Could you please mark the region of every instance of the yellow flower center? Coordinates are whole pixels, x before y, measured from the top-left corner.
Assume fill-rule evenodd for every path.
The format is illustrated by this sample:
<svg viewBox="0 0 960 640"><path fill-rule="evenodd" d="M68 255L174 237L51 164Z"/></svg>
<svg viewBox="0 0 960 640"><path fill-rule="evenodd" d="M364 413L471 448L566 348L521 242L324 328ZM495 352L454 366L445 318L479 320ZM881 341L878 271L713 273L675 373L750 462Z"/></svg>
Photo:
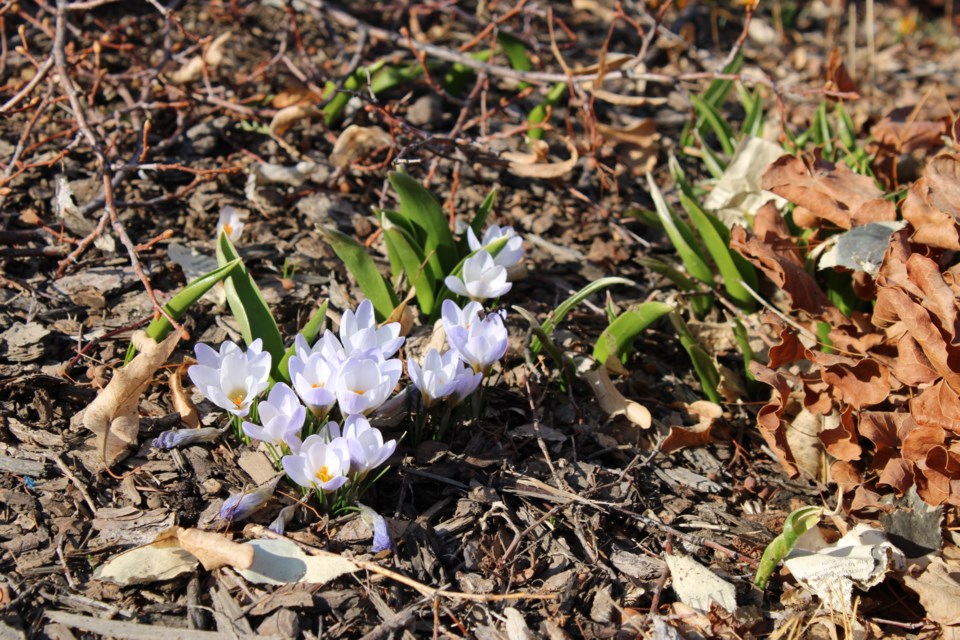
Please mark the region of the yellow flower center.
<svg viewBox="0 0 960 640"><path fill-rule="evenodd" d="M333 477L326 465L323 465L315 474L315 476L320 482L325 483L329 482Z"/></svg>
<svg viewBox="0 0 960 640"><path fill-rule="evenodd" d="M225 223L224 226L224 230L228 236L232 234L232 227L229 223Z"/></svg>
<svg viewBox="0 0 960 640"><path fill-rule="evenodd" d="M246 393L242 390L238 390L232 394L228 395L229 400L238 408L242 405L246 397Z"/></svg>
<svg viewBox="0 0 960 640"><path fill-rule="evenodd" d="M313 385L312 383L312 388L324 388L325 385L322 383L314 383Z"/></svg>

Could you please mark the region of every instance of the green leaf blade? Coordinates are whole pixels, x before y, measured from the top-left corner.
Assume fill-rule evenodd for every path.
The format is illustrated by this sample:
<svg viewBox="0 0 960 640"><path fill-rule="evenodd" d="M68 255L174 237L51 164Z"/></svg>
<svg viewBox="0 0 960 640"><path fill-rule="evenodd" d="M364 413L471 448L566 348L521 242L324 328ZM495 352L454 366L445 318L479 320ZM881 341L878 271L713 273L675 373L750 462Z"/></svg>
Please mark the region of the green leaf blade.
<svg viewBox="0 0 960 640"><path fill-rule="evenodd" d="M383 277L373 260L356 240L334 228L322 228L321 231L327 241L357 281L361 289L374 307L378 320L382 321L388 317L399 303L397 296L393 289Z"/></svg>

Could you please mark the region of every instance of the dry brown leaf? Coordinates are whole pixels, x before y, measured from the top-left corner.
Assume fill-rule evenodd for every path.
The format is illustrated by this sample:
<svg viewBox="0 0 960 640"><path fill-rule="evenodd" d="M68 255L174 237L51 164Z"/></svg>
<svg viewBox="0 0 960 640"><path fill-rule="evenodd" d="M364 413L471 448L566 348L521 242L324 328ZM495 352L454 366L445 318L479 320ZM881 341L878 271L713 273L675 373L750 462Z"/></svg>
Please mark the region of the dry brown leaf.
<svg viewBox="0 0 960 640"><path fill-rule="evenodd" d="M905 575L903 579L905 586L917 594L928 618L936 623L944 625L960 625L960 567L946 562L941 558L936 557L919 576Z"/></svg>
<svg viewBox="0 0 960 640"><path fill-rule="evenodd" d="M292 125L300 120L322 115L322 111L312 104L297 104L281 109L274 115L269 126L270 133L275 136L282 136Z"/></svg>
<svg viewBox="0 0 960 640"><path fill-rule="evenodd" d="M773 387L770 400L758 412L757 421L761 433L768 445L775 454L786 472L792 477L796 476L799 471L793 454L787 441L786 432L786 425L783 417L790 394L790 387L785 377L778 372L765 366L754 360L750 364L750 370L758 381L765 383Z"/></svg>
<svg viewBox="0 0 960 640"><path fill-rule="evenodd" d="M610 379L605 366L601 366L594 370L584 373L582 377L590 386L597 398L601 409L610 416L624 414L631 422L644 429L649 429L652 425L652 417L648 409L636 402L629 400L622 395Z"/></svg>
<svg viewBox="0 0 960 640"><path fill-rule="evenodd" d="M281 109L298 104L314 104L322 101L322 96L319 96L307 87L303 86L292 86L282 90L276 94L271 102L271 106L277 109Z"/></svg>
<svg viewBox="0 0 960 640"><path fill-rule="evenodd" d="M665 454L684 448L707 445L713 442L712 431L717 422L723 416L723 410L721 406L715 403L707 401L697 401L686 405L687 411L699 418L698 424L691 427L672 426L669 433L660 446L661 452Z"/></svg>
<svg viewBox="0 0 960 640"><path fill-rule="evenodd" d="M157 537L156 543L174 544L187 551L199 560L207 571L226 566L230 566L241 570L250 568L253 564L255 551L252 546L235 543L223 535L215 532L179 527L174 527Z"/></svg>
<svg viewBox="0 0 960 640"><path fill-rule="evenodd" d="M141 332L137 332L132 339L139 351L138 355L128 364L116 370L112 379L84 411L82 415L82 424L96 435L98 447L103 462L108 468L127 454L129 448L136 444L140 420L138 408L141 395L150 383L154 374L167 360L179 341L179 332L173 332L162 342L158 344Z"/></svg>
<svg viewBox="0 0 960 640"><path fill-rule="evenodd" d="M363 127L356 125L349 125L339 136L329 157L330 163L335 167L345 167L358 158L383 147L391 147L395 144L390 134L378 126Z"/></svg>
<svg viewBox="0 0 960 640"><path fill-rule="evenodd" d="M737 251L767 275L776 285L790 296L794 309L803 311L836 327L850 322L829 300L809 273L789 255L789 249L782 254L756 237L748 234L743 227L736 225L731 230L730 247Z"/></svg>
<svg viewBox="0 0 960 640"><path fill-rule="evenodd" d="M223 47L233 34L225 32L204 48L202 55L195 56L170 76L173 83L184 84L192 82L202 77L205 63L208 70L213 70L224 60Z"/></svg>
<svg viewBox="0 0 960 640"><path fill-rule="evenodd" d="M169 385L171 393L171 399L174 409L180 414L182 423L191 428L200 428L200 421L197 409L190 397L184 390L182 382L182 375L186 370L189 363L185 362L181 366L169 374Z"/></svg>
<svg viewBox="0 0 960 640"><path fill-rule="evenodd" d="M827 220L841 228L847 229L870 222L895 221L897 216L895 203L883 199L883 193L869 177L856 174L842 163L835 166L822 160L815 164L811 171L802 160L786 154L771 165L763 176L762 187L788 200L817 218ZM818 220L805 220L794 211L794 221L801 226L813 226Z"/></svg>
<svg viewBox="0 0 960 640"><path fill-rule="evenodd" d="M509 161L508 170L513 174L520 177L549 179L562 177L571 171L575 166L579 157L576 147L572 141L567 138L562 138L571 156L568 160L557 162L540 162L546 157L545 152L549 146L544 140L533 140L532 147L535 153L506 152L501 155Z"/></svg>
<svg viewBox="0 0 960 640"><path fill-rule="evenodd" d="M825 428L819 434L820 439L828 453L839 460L848 462L860 459L862 451L857 435L853 411L848 409L839 415L839 421L835 420L836 426Z"/></svg>

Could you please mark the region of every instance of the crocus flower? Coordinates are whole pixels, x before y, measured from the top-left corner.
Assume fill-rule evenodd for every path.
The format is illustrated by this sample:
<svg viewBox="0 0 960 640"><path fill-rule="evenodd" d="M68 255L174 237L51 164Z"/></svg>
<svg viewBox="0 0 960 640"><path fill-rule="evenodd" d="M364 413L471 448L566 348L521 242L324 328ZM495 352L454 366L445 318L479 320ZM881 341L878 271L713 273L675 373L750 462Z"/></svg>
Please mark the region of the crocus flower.
<svg viewBox="0 0 960 640"><path fill-rule="evenodd" d="M225 206L221 210L217 227L216 232L218 239L221 231L225 232L229 238L233 243L237 243L240 239L244 225L238 210L231 206Z"/></svg>
<svg viewBox="0 0 960 640"><path fill-rule="evenodd" d="M358 503L360 511L360 519L372 530L373 538L372 553L377 553L388 550L393 549L393 541L390 536L388 526L385 518L368 506Z"/></svg>
<svg viewBox="0 0 960 640"><path fill-rule="evenodd" d="M202 343L196 344L195 351L198 364L188 368L188 375L204 396L216 405L237 416L244 417L248 414L251 402L269 386L271 363L270 353L262 351L262 341L258 339L252 342L245 353L234 342L226 341L220 345L219 352Z"/></svg>
<svg viewBox="0 0 960 640"><path fill-rule="evenodd" d="M412 382L420 392L427 408L442 400L449 398L454 405L458 404L476 389L482 378L482 374L473 371L462 363L456 351L448 351L441 356L436 349L430 349L425 358L422 366L417 364L412 358L407 360L407 370Z"/></svg>
<svg viewBox="0 0 960 640"><path fill-rule="evenodd" d="M296 355L290 358L288 365L289 374L296 392L299 397L315 416L321 419L327 415L336 401L335 384L338 373L338 364L330 360L321 352L305 353L298 350Z"/></svg>
<svg viewBox="0 0 960 640"><path fill-rule="evenodd" d="M509 238L499 252L493 258L495 264L503 267L509 271L513 267L517 266L523 258L524 250L522 237L517 234L511 226L502 226L492 225L485 231L482 241L478 239L472 228L468 228L467 239L470 250L474 251L488 247L494 242L503 238Z"/></svg>
<svg viewBox="0 0 960 640"><path fill-rule="evenodd" d="M390 396L402 373L402 362L396 359L383 360L369 352L365 355L350 357L345 361L339 372L336 394L341 413L345 416L355 414L368 414L380 406Z"/></svg>
<svg viewBox="0 0 960 640"><path fill-rule="evenodd" d="M350 471L351 475L358 479L364 478L368 472L382 464L394 453L397 444L396 440L391 440L385 443L381 433L377 428L371 426L366 418L360 414L355 414L347 417L344 422L342 437L347 443L350 453L351 466Z"/></svg>
<svg viewBox="0 0 960 640"><path fill-rule="evenodd" d="M286 531L286 527L293 518L297 509L300 504L293 504L282 508L277 516L274 520L268 527L269 530L280 535L284 535Z"/></svg>
<svg viewBox="0 0 960 640"><path fill-rule="evenodd" d="M396 322L386 324L381 327L377 328L374 312L374 308L370 300L364 300L357 308L356 312L347 309L342 316L339 330L340 340L346 356L365 351L375 348L379 350L384 359L388 359L397 352L404 342L404 338L399 336L400 330L400 324Z"/></svg>
<svg viewBox="0 0 960 640"><path fill-rule="evenodd" d="M449 290L459 295L471 298L473 300L481 300L489 298L496 298L508 292L513 285L507 281L507 270L502 266L496 265L490 253L485 250L481 250L465 260L460 277L452 276L447 276L444 281Z"/></svg>
<svg viewBox="0 0 960 640"><path fill-rule="evenodd" d="M335 491L345 483L350 469L350 454L346 439L336 438L328 443L322 435L314 434L305 439L297 454L284 456L281 461L284 470L291 479L299 485L308 489L314 489L327 493Z"/></svg>
<svg viewBox="0 0 960 640"><path fill-rule="evenodd" d="M443 302L442 313L448 344L458 355L462 361L471 367L476 372L488 373L491 366L505 354L508 344L508 334L503 322L503 312L483 314L468 305L461 310L450 299Z"/></svg>
<svg viewBox="0 0 960 640"><path fill-rule="evenodd" d="M300 432L304 424L306 416L306 410L301 404L293 390L286 383L279 382L272 388L266 401L259 403L258 412L262 427L245 420L242 424L243 432L252 439L263 441L276 446L287 444L292 451L296 451L300 444Z"/></svg>
<svg viewBox="0 0 960 640"><path fill-rule="evenodd" d="M253 491L231 495L223 504L219 513L219 519L229 522L240 521L248 518L266 505L272 497L280 475Z"/></svg>
<svg viewBox="0 0 960 640"><path fill-rule="evenodd" d="M152 447L159 449L169 449L189 446L194 444L211 442L218 438L222 432L219 428L213 427L207 427L203 428L195 428L162 431L152 442Z"/></svg>

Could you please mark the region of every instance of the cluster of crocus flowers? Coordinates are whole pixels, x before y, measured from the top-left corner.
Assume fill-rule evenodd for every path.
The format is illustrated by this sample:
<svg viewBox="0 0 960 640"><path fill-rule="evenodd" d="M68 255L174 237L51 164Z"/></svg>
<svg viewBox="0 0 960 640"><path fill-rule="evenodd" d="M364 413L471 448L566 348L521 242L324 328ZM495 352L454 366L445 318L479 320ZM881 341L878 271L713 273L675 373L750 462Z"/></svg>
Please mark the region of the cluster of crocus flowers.
<svg viewBox="0 0 960 640"><path fill-rule="evenodd" d="M520 266L524 253L522 237L515 233L512 227L492 225L484 234L482 241L478 239L472 228L468 229L467 241L470 248L474 253L464 261L460 275L450 275L445 278L444 283L450 291L475 301L499 298L511 289L510 275ZM489 249L495 243L502 244L495 256Z"/></svg>

